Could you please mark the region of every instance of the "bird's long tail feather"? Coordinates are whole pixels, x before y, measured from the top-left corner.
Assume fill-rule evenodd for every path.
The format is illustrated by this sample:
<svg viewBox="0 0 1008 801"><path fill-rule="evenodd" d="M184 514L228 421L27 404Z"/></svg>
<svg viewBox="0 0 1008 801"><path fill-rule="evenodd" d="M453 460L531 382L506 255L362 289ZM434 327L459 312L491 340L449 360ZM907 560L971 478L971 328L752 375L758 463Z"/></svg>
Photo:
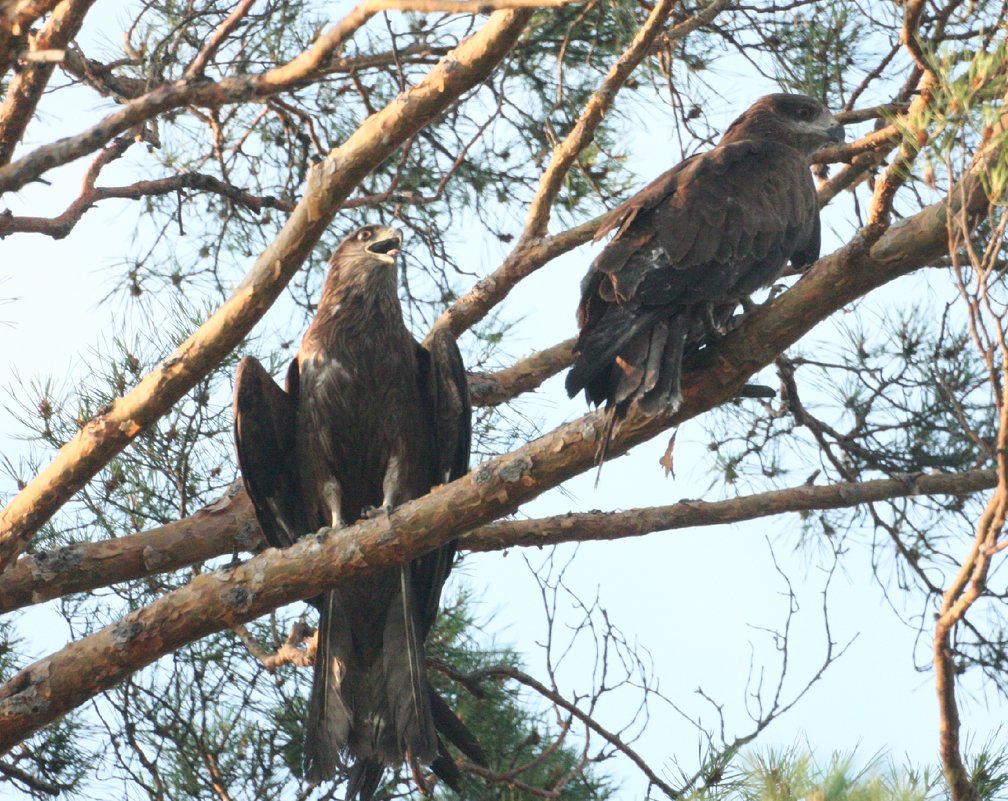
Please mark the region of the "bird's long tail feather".
<svg viewBox="0 0 1008 801"><path fill-rule="evenodd" d="M387 697L396 738L400 746L419 762L429 762L437 756L437 739L431 715L423 647L412 582L412 567L404 564L399 571L399 597L389 612L385 628L382 655Z"/></svg>
<svg viewBox="0 0 1008 801"><path fill-rule="evenodd" d="M347 784L346 799L349 801L355 797L360 801L370 801L379 785L384 771L384 765L378 761L367 759L359 759L349 770L347 776Z"/></svg>
<svg viewBox="0 0 1008 801"><path fill-rule="evenodd" d="M475 763L486 768L488 763L486 756L477 739L433 687L429 687L429 695L431 712L435 727L444 737Z"/></svg>
<svg viewBox="0 0 1008 801"><path fill-rule="evenodd" d="M313 784L333 777L340 762L341 751L346 745L351 723L351 714L344 699L343 680L346 674L345 667L336 656L347 651L339 647L339 638L347 635L346 621L342 617L333 592L328 592L322 597L312 688L306 725L303 756L306 779Z"/></svg>

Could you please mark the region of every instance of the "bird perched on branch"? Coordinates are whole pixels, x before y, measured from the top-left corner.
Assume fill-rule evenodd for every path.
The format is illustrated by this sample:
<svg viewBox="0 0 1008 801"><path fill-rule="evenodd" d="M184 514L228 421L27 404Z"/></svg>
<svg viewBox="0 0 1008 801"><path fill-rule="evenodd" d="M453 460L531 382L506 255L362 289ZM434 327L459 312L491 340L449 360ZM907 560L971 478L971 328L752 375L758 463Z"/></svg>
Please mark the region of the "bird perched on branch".
<svg viewBox="0 0 1008 801"><path fill-rule="evenodd" d="M777 280L789 262L798 270L817 260L820 247L819 207L810 167L812 155L824 145L844 141L843 127L818 100L799 94L772 94L759 99L730 125L716 148L684 160L616 208L596 234L596 240L614 231L612 240L593 262L584 280L577 317L581 330L574 349L576 359L565 381L570 397L583 390L592 404L605 403L610 416L598 456L602 460L616 420L623 418L634 400L644 413L674 412L681 403L681 370L684 353L701 345L713 331L730 320L736 306L752 292Z"/></svg>
<svg viewBox="0 0 1008 801"><path fill-rule="evenodd" d="M402 241L398 230L371 225L354 231L334 250L317 311L288 370L285 391L279 388L255 358L242 359L235 378L234 407L236 448L246 488L266 538L273 547L285 547L324 526L343 527L375 509L387 511L467 472L472 417L462 356L450 334L442 332L424 346L416 342L405 326L397 291L396 259ZM318 643L304 744L305 776L312 783L332 778L338 769L347 770L348 797L370 800L387 765L426 763L450 785L456 786L460 775L438 732L482 765L485 760L477 741L428 683L423 645L437 614L442 588L452 566L456 548L452 542L399 568L344 583L314 601L320 608Z"/></svg>

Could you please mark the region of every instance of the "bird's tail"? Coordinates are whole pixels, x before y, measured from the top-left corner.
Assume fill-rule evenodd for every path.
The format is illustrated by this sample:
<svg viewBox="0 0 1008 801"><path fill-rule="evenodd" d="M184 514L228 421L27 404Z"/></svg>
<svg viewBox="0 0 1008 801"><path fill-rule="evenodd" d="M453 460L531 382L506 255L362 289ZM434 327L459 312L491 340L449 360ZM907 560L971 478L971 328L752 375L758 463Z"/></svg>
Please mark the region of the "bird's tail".
<svg viewBox="0 0 1008 801"><path fill-rule="evenodd" d="M618 425L634 400L645 414L652 415L675 412L682 403L681 376L684 351L690 332L690 322L685 314L666 319L659 319L622 346L613 356L605 381L606 415L603 430L596 449L595 460L599 468L596 480L597 485L601 467L608 455L612 438Z"/></svg>
<svg viewBox="0 0 1008 801"><path fill-rule="evenodd" d="M674 413L682 403L681 381L682 363L687 339L691 326L691 320L685 315L680 315L665 321L659 321L652 329L646 359L645 376L635 394L640 408L645 414Z"/></svg>
<svg viewBox="0 0 1008 801"><path fill-rule="evenodd" d="M451 787L457 786L459 773L437 732L475 762L486 766L486 758L477 740L428 682L422 635L410 564L389 575L389 589L395 586L383 628L380 652L363 664L356 660L348 612L334 593L326 593L321 604L318 645L304 746L305 777L312 784L333 778L338 769L347 770L347 798L369 801L380 783L385 765L398 764L405 758L429 765ZM357 614L363 610L351 609L349 614Z"/></svg>
<svg viewBox="0 0 1008 801"><path fill-rule="evenodd" d="M347 801L355 798L359 801L370 801L379 785L384 771L384 764L380 761L369 759L358 759L347 772L347 782L346 797Z"/></svg>
<svg viewBox="0 0 1008 801"><path fill-rule="evenodd" d="M573 397L582 389L586 390L590 402L599 403L607 398L611 390L611 370L614 360L642 336L646 337L654 322L669 314L663 307L646 310L617 307L609 310L597 324L590 328L583 329L574 348L576 358L565 380L565 386L569 396Z"/></svg>
<svg viewBox="0 0 1008 801"><path fill-rule="evenodd" d="M447 703L433 688L429 686L429 694L430 704L433 720L438 732L475 763L486 768L488 764L486 756L477 739L468 728L457 716Z"/></svg>
<svg viewBox="0 0 1008 801"><path fill-rule="evenodd" d="M431 713L424 649L413 586L411 564L399 567L399 594L389 609L383 636L382 663L387 701L391 716L391 725L400 751L421 763L429 763L437 757L438 750L436 733Z"/></svg>
<svg viewBox="0 0 1008 801"><path fill-rule="evenodd" d="M333 591L322 596L312 687L306 724L303 756L306 779L313 784L333 777L338 766L342 764L341 755L348 742L352 720L351 713L343 695L349 688L343 685L347 675L347 665L337 656L350 653L344 641L349 635L349 630Z"/></svg>

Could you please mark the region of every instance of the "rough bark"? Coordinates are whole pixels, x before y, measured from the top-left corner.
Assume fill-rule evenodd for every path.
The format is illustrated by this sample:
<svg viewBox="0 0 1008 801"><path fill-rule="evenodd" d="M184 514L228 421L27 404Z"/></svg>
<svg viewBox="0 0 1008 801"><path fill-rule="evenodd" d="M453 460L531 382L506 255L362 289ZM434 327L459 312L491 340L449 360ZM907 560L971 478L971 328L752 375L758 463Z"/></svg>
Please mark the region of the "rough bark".
<svg viewBox="0 0 1008 801"><path fill-rule="evenodd" d="M54 71L55 62L28 63L11 80L3 103L0 107L0 165L8 164L31 119ZM94 0L65 0L58 4L38 35L29 37L32 51L57 50L65 49L77 34Z"/></svg>
<svg viewBox="0 0 1008 801"><path fill-rule="evenodd" d="M737 522L789 512L848 507L900 497L923 495L967 495L995 486L997 478L995 470L979 470L958 474L917 474L899 478L821 486L805 485L718 501L685 500L669 505L616 512L571 513L539 519L498 521L471 530L461 536L459 548L475 552L499 550L511 547L552 545L570 541L611 540L663 531ZM234 492L189 517L129 537L94 543L82 543L23 557L0 577L0 614L75 592L89 591L120 582L180 569L227 553L256 551L266 546L247 495L238 484Z"/></svg>

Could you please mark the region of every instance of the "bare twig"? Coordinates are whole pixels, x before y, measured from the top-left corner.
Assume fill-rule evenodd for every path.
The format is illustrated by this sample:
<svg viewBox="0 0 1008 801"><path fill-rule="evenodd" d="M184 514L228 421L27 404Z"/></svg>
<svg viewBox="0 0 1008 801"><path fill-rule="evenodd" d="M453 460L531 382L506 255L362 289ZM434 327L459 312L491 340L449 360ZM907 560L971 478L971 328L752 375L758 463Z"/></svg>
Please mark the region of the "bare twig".
<svg viewBox="0 0 1008 801"><path fill-rule="evenodd" d="M973 542L956 575L943 593L936 620L933 641L933 660L939 707L939 753L953 801L976 801L979 793L962 758L960 739L960 719L956 691L956 653L952 638L956 628L964 623L968 611L987 591L987 580L994 556L1004 548L1002 537L1008 511L1008 336L1005 331L1008 307L992 298L990 283L998 273L1008 222L1008 216L1003 215L993 230L983 254L977 253L970 241L970 221L957 213L949 218L949 246L960 291L968 309L971 338L987 368L989 382L998 414L998 426L994 453L997 466L997 484L977 522ZM962 252L968 253L973 277L971 285L958 255Z"/></svg>
<svg viewBox="0 0 1008 801"><path fill-rule="evenodd" d="M247 14L254 0L241 0L227 17L218 27L185 71L184 79L189 80L202 76L207 65L222 45L227 37Z"/></svg>

